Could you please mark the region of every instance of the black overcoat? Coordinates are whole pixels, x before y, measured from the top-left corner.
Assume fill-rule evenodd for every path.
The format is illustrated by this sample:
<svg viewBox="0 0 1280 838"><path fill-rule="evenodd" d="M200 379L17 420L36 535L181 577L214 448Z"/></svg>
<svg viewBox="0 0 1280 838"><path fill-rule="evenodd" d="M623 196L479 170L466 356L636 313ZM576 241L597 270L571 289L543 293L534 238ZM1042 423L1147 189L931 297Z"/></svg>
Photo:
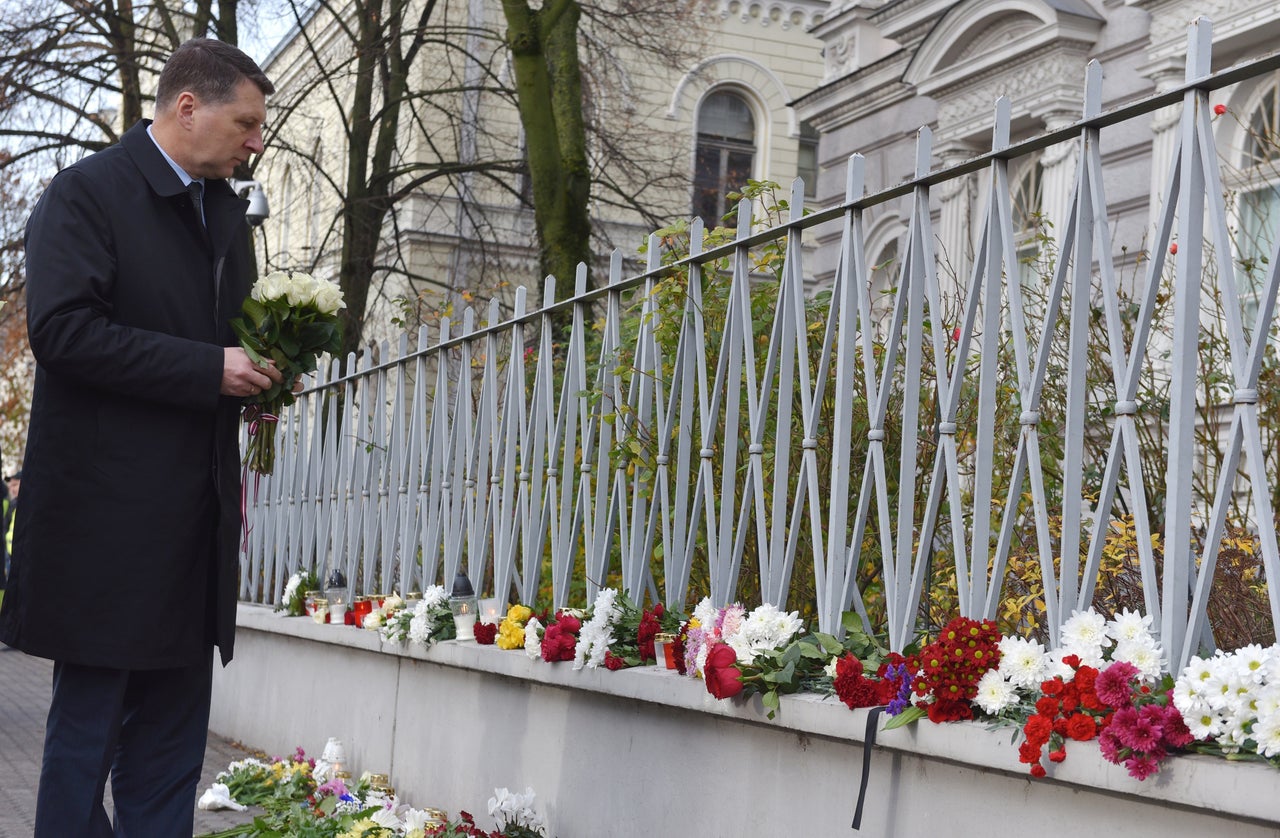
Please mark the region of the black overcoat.
<svg viewBox="0 0 1280 838"><path fill-rule="evenodd" d="M26 235L28 329L37 366L11 575L0 612L0 640L31 654L73 663L129 669L165 668L200 663L216 641L225 665L233 651L240 523L239 400L219 395L225 346L236 345L229 323L250 287L250 255L244 202L222 181L207 181L204 203L207 234L184 185L139 123L116 144L56 174L32 213Z"/></svg>

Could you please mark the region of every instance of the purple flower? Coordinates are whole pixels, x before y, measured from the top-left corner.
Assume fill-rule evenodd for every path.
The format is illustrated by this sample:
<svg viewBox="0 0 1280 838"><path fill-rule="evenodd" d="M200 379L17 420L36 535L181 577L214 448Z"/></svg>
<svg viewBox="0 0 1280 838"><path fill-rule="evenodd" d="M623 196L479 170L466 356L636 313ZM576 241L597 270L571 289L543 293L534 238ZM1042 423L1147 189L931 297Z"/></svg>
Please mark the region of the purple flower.
<svg viewBox="0 0 1280 838"><path fill-rule="evenodd" d="M1140 673L1133 664L1123 661L1113 663L1099 674L1095 681L1095 691L1101 701L1113 707L1122 708L1131 706L1133 680Z"/></svg>

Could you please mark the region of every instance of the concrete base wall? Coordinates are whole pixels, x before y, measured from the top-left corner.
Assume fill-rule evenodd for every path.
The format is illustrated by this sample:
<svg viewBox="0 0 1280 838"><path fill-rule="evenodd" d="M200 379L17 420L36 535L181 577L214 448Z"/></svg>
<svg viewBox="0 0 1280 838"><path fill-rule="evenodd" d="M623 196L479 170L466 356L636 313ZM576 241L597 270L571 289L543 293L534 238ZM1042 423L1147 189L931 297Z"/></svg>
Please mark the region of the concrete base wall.
<svg viewBox="0 0 1280 838"><path fill-rule="evenodd" d="M236 660L216 675L211 728L218 733L281 755L300 745L316 756L330 735L343 739L353 771L387 772L403 799L416 805L474 812L487 825L486 802L495 787L534 788L554 835L564 838L607 836L979 836L1051 832L1056 836L1280 835L1280 774L1268 766L1197 756L1176 757L1144 784L1099 757L1095 743L1069 743L1067 760L1046 780L1031 780L1017 760L1011 729L993 731L978 723L922 724L879 734L873 756L862 830L850 832L862 764L866 711L851 711L832 697L785 696L775 720L768 720L758 700L716 701L700 683L651 666L612 673L530 660L523 653L448 641L427 648L382 644L377 633L280 617L263 606L241 605Z"/></svg>

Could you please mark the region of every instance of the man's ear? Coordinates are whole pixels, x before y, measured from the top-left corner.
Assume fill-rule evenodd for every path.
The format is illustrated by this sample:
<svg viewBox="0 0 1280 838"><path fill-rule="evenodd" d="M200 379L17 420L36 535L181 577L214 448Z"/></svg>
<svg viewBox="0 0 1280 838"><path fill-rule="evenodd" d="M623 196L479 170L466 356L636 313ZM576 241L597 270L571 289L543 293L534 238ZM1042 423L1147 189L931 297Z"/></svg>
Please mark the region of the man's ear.
<svg viewBox="0 0 1280 838"><path fill-rule="evenodd" d="M175 112L180 123L185 127L190 128L192 124L195 111L198 105L198 103L193 93L186 91L182 91L178 96L175 102Z"/></svg>

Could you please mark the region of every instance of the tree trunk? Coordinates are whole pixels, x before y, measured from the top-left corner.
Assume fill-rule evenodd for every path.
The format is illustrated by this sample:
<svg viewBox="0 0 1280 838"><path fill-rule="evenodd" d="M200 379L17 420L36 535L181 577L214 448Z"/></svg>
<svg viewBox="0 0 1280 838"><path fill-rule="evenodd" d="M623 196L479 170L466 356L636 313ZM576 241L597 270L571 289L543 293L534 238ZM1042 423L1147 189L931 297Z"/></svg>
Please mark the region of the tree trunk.
<svg viewBox="0 0 1280 838"><path fill-rule="evenodd" d="M572 283L579 262L590 264L589 216L590 176L586 153L586 133L577 37L581 10L576 0L553 0L534 11L525 0L503 0L503 10L508 24L507 43L512 55L519 113L526 139L541 271L557 278L560 289Z"/></svg>

